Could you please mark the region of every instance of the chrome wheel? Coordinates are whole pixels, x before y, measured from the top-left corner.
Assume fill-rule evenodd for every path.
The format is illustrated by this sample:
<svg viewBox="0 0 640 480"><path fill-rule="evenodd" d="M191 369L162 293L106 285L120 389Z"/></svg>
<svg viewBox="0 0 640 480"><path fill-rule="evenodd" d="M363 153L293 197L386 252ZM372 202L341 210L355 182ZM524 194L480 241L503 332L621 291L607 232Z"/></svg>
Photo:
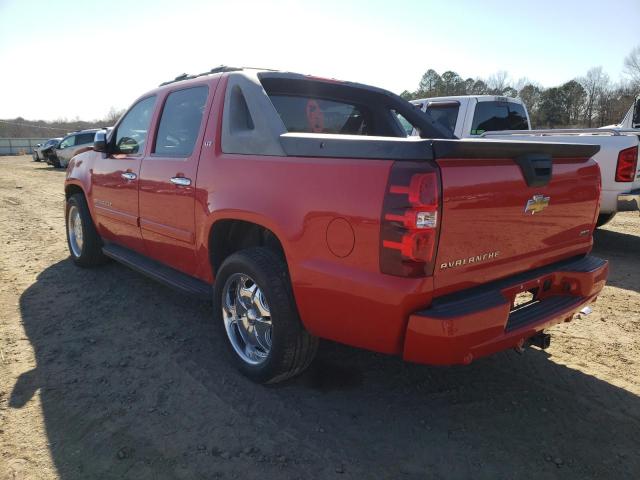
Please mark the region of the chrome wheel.
<svg viewBox="0 0 640 480"><path fill-rule="evenodd" d="M79 209L76 205L72 205L69 209L67 219L67 232L72 253L76 257L80 257L82 253L83 241L83 228Z"/></svg>
<svg viewBox="0 0 640 480"><path fill-rule="evenodd" d="M262 363L268 358L272 345L272 324L269 306L263 292L255 281L250 276L240 273L235 273L228 278L223 288L222 295L222 313L227 335L235 352L247 363L253 365L258 365Z"/></svg>

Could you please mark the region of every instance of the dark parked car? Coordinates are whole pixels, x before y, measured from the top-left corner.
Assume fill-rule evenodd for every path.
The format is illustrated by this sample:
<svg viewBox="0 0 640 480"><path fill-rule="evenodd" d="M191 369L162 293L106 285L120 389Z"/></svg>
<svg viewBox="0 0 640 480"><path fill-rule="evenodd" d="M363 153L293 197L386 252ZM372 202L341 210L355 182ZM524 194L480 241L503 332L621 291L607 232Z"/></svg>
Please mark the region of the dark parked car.
<svg viewBox="0 0 640 480"><path fill-rule="evenodd" d="M71 158L84 149L92 148L95 134L99 129L89 129L71 133L62 139L52 152L52 154L48 158L48 163L52 164L53 166L66 168Z"/></svg>
<svg viewBox="0 0 640 480"><path fill-rule="evenodd" d="M47 154L51 152L54 147L60 142L61 138L53 138L48 140L42 144L38 144L34 147L32 155L34 161L39 162L47 159Z"/></svg>

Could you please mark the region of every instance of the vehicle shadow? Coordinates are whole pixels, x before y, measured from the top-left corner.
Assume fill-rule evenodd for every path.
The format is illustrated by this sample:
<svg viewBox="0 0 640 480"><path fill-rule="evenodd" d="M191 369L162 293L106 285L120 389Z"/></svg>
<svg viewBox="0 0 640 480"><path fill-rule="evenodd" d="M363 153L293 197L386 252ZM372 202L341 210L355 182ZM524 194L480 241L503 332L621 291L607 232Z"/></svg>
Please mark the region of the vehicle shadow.
<svg viewBox="0 0 640 480"><path fill-rule="evenodd" d="M52 166L45 163L40 163L35 166L39 167L34 169L35 172L60 172L65 173L67 169Z"/></svg>
<svg viewBox="0 0 640 480"><path fill-rule="evenodd" d="M210 308L113 263L97 269L79 269L66 259L46 269L19 298L23 325L36 353L37 367L19 377L9 398L9 408L20 409L39 391L51 456L61 479L114 478L339 478L634 478L640 470L640 398L628 391L555 362L543 351L531 350L521 356L509 351L464 367L438 368L407 364L396 358L328 343L322 345L316 362L306 374L285 384L271 387L256 386L239 375L227 362L224 341L212 328Z"/></svg>
<svg viewBox="0 0 640 480"><path fill-rule="evenodd" d="M640 291L640 284L638 272L640 272L640 237L636 235L628 234L606 229L597 229L594 233L594 245L593 254L606 259L610 261L610 267L609 276L607 282L608 285L634 291Z"/></svg>

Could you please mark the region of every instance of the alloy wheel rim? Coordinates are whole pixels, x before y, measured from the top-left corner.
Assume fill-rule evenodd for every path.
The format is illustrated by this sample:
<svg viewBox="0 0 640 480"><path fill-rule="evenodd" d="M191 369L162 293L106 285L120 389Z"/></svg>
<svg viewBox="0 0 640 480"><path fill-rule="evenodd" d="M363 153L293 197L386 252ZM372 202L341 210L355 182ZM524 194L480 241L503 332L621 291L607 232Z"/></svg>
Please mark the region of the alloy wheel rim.
<svg viewBox="0 0 640 480"><path fill-rule="evenodd" d="M268 358L272 345L272 323L270 309L263 291L250 276L242 273L235 273L228 278L224 286L222 294L222 312L227 336L234 350L243 361L252 365L262 364Z"/></svg>
<svg viewBox="0 0 640 480"><path fill-rule="evenodd" d="M83 241L83 232L82 223L79 210L74 204L69 210L67 222L68 236L72 252L75 257L79 257L82 253Z"/></svg>

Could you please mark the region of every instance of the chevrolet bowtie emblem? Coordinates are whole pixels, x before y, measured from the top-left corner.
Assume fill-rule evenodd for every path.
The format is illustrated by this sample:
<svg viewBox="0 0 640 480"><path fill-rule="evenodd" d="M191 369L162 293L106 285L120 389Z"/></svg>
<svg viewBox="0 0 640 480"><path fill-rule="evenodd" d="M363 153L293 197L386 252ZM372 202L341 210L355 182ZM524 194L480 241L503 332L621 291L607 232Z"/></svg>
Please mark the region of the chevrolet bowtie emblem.
<svg viewBox="0 0 640 480"><path fill-rule="evenodd" d="M550 196L539 195L535 195L527 201L524 211L525 214L533 214L541 212L549 205L550 200Z"/></svg>

